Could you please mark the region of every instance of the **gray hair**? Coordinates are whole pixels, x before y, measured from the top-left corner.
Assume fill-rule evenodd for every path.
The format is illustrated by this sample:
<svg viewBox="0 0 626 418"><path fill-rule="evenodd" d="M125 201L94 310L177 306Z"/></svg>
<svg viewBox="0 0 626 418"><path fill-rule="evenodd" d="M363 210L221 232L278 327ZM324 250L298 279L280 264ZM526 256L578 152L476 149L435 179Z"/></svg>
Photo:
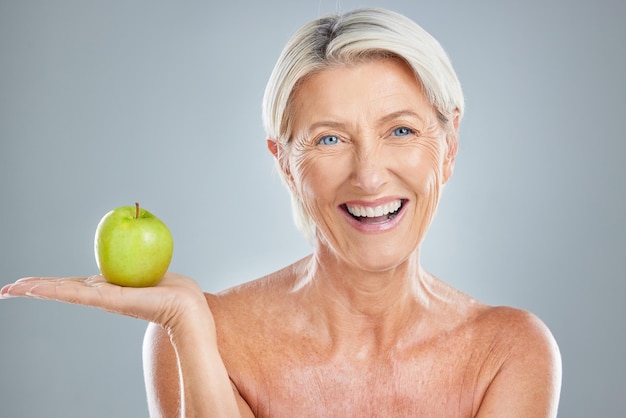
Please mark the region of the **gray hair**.
<svg viewBox="0 0 626 418"><path fill-rule="evenodd" d="M383 9L365 8L351 11L341 15L332 15L314 20L301 27L288 42L282 52L268 81L263 100L263 121L268 138L276 141L287 151L292 135L293 108L291 103L298 87L306 77L337 64L356 63L378 58L395 57L402 59L412 68L427 97L443 126L447 125L450 117L456 110L460 121L464 111L464 99L460 84L446 53L438 41L413 21L403 15ZM294 191L289 187L291 194L294 220L299 230L311 241L315 235L315 225ZM277 161L280 166L285 161ZM279 172L284 175L282 168Z"/></svg>

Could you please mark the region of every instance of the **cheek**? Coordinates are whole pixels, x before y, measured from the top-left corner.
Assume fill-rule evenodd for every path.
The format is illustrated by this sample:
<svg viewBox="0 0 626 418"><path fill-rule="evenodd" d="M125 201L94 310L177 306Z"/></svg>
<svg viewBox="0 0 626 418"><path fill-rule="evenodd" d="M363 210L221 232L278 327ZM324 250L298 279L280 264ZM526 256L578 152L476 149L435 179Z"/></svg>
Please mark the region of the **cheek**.
<svg viewBox="0 0 626 418"><path fill-rule="evenodd" d="M331 156L325 155L318 155L314 152L295 153L291 161L292 173L294 180L294 185L298 194L308 210L317 201L321 201L333 198L341 184L345 180L347 163L340 155Z"/></svg>
<svg viewBox="0 0 626 418"><path fill-rule="evenodd" d="M438 190L441 184L442 176L442 147L437 141L433 140L405 149L399 150L396 160L402 161L402 165L398 167L399 173L407 182L411 184L416 191L426 194Z"/></svg>

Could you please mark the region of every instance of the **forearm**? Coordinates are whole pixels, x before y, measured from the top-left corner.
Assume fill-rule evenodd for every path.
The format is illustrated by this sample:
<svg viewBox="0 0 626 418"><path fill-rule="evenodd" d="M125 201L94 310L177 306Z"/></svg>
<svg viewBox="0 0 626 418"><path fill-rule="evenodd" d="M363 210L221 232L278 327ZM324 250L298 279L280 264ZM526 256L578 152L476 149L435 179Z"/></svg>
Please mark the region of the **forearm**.
<svg viewBox="0 0 626 418"><path fill-rule="evenodd" d="M217 347L216 335L213 318L206 302L188 300L185 304L184 313L161 325L150 323L145 336L143 349L144 371L150 416L154 418L205 417L239 417L239 409L231 382Z"/></svg>
<svg viewBox="0 0 626 418"><path fill-rule="evenodd" d="M203 417L240 417L237 404L227 371L218 350L212 318L207 307L207 315L202 315L199 321L196 315L195 320L170 331L170 337L175 351L178 364L180 384L181 410L181 416L186 418Z"/></svg>

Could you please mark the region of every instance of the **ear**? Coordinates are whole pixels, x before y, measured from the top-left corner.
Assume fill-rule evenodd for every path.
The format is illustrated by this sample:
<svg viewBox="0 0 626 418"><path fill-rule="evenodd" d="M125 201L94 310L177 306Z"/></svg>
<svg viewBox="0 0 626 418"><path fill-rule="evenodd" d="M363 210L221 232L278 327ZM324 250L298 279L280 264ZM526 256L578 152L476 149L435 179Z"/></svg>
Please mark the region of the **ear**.
<svg viewBox="0 0 626 418"><path fill-rule="evenodd" d="M270 152L276 160L285 180L288 182L290 187L294 186L293 185L293 179L289 168L289 164L285 157L285 152L281 143L276 140L272 139L267 139L267 147Z"/></svg>
<svg viewBox="0 0 626 418"><path fill-rule="evenodd" d="M460 119L458 110L455 110L452 119L452 130L446 134L446 148L443 165L443 182L445 185L452 175L454 168L456 155L458 150L458 135Z"/></svg>
<svg viewBox="0 0 626 418"><path fill-rule="evenodd" d="M278 160L279 158L279 145L277 141L272 139L267 139L267 147L268 149L274 157Z"/></svg>

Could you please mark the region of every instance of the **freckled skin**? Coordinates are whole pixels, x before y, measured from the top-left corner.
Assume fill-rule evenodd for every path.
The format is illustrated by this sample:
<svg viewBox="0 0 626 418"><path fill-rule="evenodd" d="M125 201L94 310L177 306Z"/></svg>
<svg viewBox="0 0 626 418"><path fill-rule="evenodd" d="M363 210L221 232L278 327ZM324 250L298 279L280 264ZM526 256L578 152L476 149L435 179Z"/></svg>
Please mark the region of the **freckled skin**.
<svg viewBox="0 0 626 418"><path fill-rule="evenodd" d="M318 229L313 254L281 270L216 295L205 294L193 279L167 272L157 285L140 289L112 285L99 275L88 277L35 277L21 279L0 289L0 298L29 297L83 304L150 322L143 345L146 391L151 416L332 417L416 417L539 418L556 417L561 378L559 349L546 326L536 317L519 309L487 306L458 291L421 268L419 248L436 209L442 187L453 171L459 114L448 115L451 124L441 127L413 75L399 60L378 60L323 70L304 81L294 97L293 138L286 147L269 138L268 145ZM347 207L373 211L391 205L396 213L385 218L378 215L364 219L347 214Z"/></svg>
<svg viewBox="0 0 626 418"><path fill-rule="evenodd" d="M300 89L294 101L295 115L292 149L287 150L294 185L318 227L318 239L332 248L334 253L348 260L373 263L373 268L386 268L388 263L406 259L420 243L431 221L439 198L444 164L451 164L443 158L446 151L446 136L412 71L390 60L386 64L377 63L373 66L394 66L398 71L381 73L369 65L343 66L327 70L308 79ZM351 199L373 200L386 196L398 196L408 198L411 221L403 225L401 231L372 239L364 240L342 221L336 206ZM325 146L318 144L319 138L327 135L335 135L341 140L337 145ZM397 127L408 127L416 133L400 137L393 134ZM390 119L385 119L388 115L404 111L415 112Z"/></svg>
<svg viewBox="0 0 626 418"><path fill-rule="evenodd" d="M317 242L313 254L271 275L215 295L206 294L216 324L219 348L240 403L258 417L555 417L560 378L558 350L549 331L536 317L518 309L485 306L425 271L420 264L419 249L436 209L443 184L450 178L454 163L458 122L452 114L451 129L443 129L410 69L396 60L380 60L327 69L305 80L295 96L294 135L286 150L271 142L269 150L285 159L282 166L317 227ZM365 233L352 225L340 205L352 201L373 201L390 197L406 200L401 219L393 228L381 233Z"/></svg>
<svg viewBox="0 0 626 418"><path fill-rule="evenodd" d="M316 306L320 289L312 286L293 292L293 287L303 267L311 261L307 258L279 272L218 295L206 295L216 321L220 351L234 386L256 417L282 417L301 416L348 417L359 416L402 417L443 416L448 417L557 416L551 398L554 392L551 335L531 314L510 308L492 308L477 302L430 275L423 276L422 294L430 301L428 308L406 310L403 321L393 323L393 313L368 316L345 305L329 314L325 306ZM531 415L521 408L519 416L506 402L517 396L524 397L524 406L533 405ZM481 412L482 408L498 402L505 407L494 413ZM324 294L327 298L337 300L339 296Z"/></svg>

